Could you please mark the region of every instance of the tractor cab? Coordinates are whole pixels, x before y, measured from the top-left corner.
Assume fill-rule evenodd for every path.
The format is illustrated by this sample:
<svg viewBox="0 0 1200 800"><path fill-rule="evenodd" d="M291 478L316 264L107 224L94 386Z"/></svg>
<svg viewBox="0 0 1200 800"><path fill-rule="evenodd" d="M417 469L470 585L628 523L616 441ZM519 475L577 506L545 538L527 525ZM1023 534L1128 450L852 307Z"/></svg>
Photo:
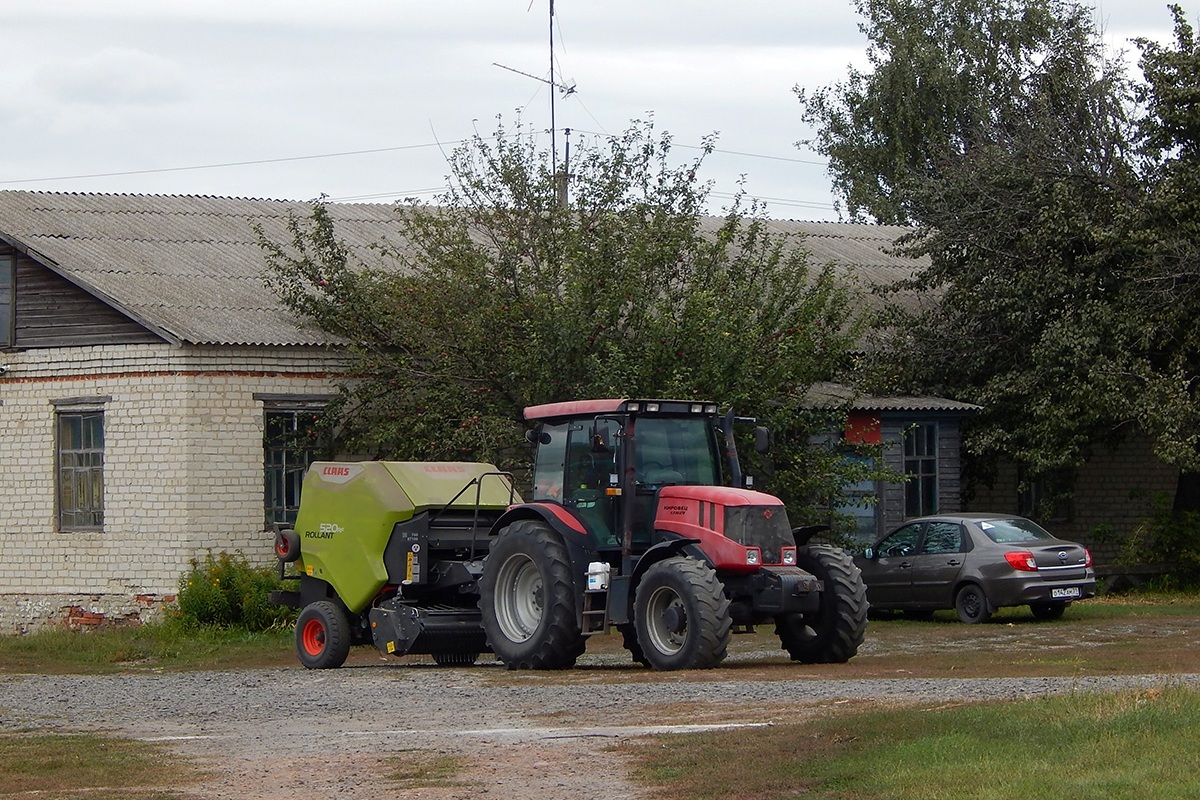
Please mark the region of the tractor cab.
<svg viewBox="0 0 1200 800"><path fill-rule="evenodd" d="M627 554L639 553L650 547L662 488L674 486L722 486L724 482L721 455L719 420L716 404L655 400L599 400L548 404L526 409L525 418L538 424L529 437L537 445L533 478L533 501L558 503L571 511L596 538L601 549L620 549ZM732 472L740 476L735 451L727 445L733 461Z"/></svg>

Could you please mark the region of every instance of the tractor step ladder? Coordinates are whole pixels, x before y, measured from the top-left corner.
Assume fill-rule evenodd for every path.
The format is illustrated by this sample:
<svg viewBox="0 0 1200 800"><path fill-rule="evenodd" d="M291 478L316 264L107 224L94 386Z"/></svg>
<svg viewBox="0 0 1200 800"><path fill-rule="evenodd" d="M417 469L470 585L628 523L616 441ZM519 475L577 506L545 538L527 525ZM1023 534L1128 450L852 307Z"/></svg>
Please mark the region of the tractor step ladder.
<svg viewBox="0 0 1200 800"><path fill-rule="evenodd" d="M582 632L584 636L606 633L610 626L607 609L607 590L586 590L583 597Z"/></svg>

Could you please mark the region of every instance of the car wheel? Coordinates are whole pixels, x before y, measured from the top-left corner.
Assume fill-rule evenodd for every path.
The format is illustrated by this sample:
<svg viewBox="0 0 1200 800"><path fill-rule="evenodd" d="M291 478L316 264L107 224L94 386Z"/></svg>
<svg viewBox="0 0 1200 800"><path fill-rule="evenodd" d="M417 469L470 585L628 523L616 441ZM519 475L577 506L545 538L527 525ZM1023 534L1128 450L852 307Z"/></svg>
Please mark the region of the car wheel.
<svg viewBox="0 0 1200 800"><path fill-rule="evenodd" d="M1033 615L1036 619L1043 620L1052 620L1062 618L1068 603L1058 602L1041 602L1030 604L1030 608Z"/></svg>
<svg viewBox="0 0 1200 800"><path fill-rule="evenodd" d="M986 622L990 617L992 613L986 596L981 587L976 584L967 584L960 589L956 595L955 608L959 620L964 623L973 624Z"/></svg>

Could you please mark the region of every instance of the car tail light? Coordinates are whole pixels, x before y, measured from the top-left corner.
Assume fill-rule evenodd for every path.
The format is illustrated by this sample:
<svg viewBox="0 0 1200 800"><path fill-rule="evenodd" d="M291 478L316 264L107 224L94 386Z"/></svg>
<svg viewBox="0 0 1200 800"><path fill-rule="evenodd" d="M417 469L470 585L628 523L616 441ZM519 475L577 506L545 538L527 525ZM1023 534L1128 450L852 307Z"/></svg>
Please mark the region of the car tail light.
<svg viewBox="0 0 1200 800"><path fill-rule="evenodd" d="M1005 552L1005 557L1007 561L1014 569L1022 571L1036 571L1038 569L1034 555L1030 552L1026 551Z"/></svg>
<svg viewBox="0 0 1200 800"><path fill-rule="evenodd" d="M1089 549L1085 548L1085 568L1091 568L1093 564L1092 555Z"/></svg>

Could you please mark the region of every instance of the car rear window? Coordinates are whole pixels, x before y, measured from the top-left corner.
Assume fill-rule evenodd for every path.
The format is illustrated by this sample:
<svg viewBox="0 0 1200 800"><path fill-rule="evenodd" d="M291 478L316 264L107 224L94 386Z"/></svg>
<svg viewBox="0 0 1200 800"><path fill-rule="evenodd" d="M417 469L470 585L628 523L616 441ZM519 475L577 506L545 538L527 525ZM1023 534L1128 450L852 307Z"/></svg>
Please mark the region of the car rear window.
<svg viewBox="0 0 1200 800"><path fill-rule="evenodd" d="M998 544L1005 544L1054 539L1055 537L1035 523L1026 519L992 519L978 522L980 529L994 542Z"/></svg>

